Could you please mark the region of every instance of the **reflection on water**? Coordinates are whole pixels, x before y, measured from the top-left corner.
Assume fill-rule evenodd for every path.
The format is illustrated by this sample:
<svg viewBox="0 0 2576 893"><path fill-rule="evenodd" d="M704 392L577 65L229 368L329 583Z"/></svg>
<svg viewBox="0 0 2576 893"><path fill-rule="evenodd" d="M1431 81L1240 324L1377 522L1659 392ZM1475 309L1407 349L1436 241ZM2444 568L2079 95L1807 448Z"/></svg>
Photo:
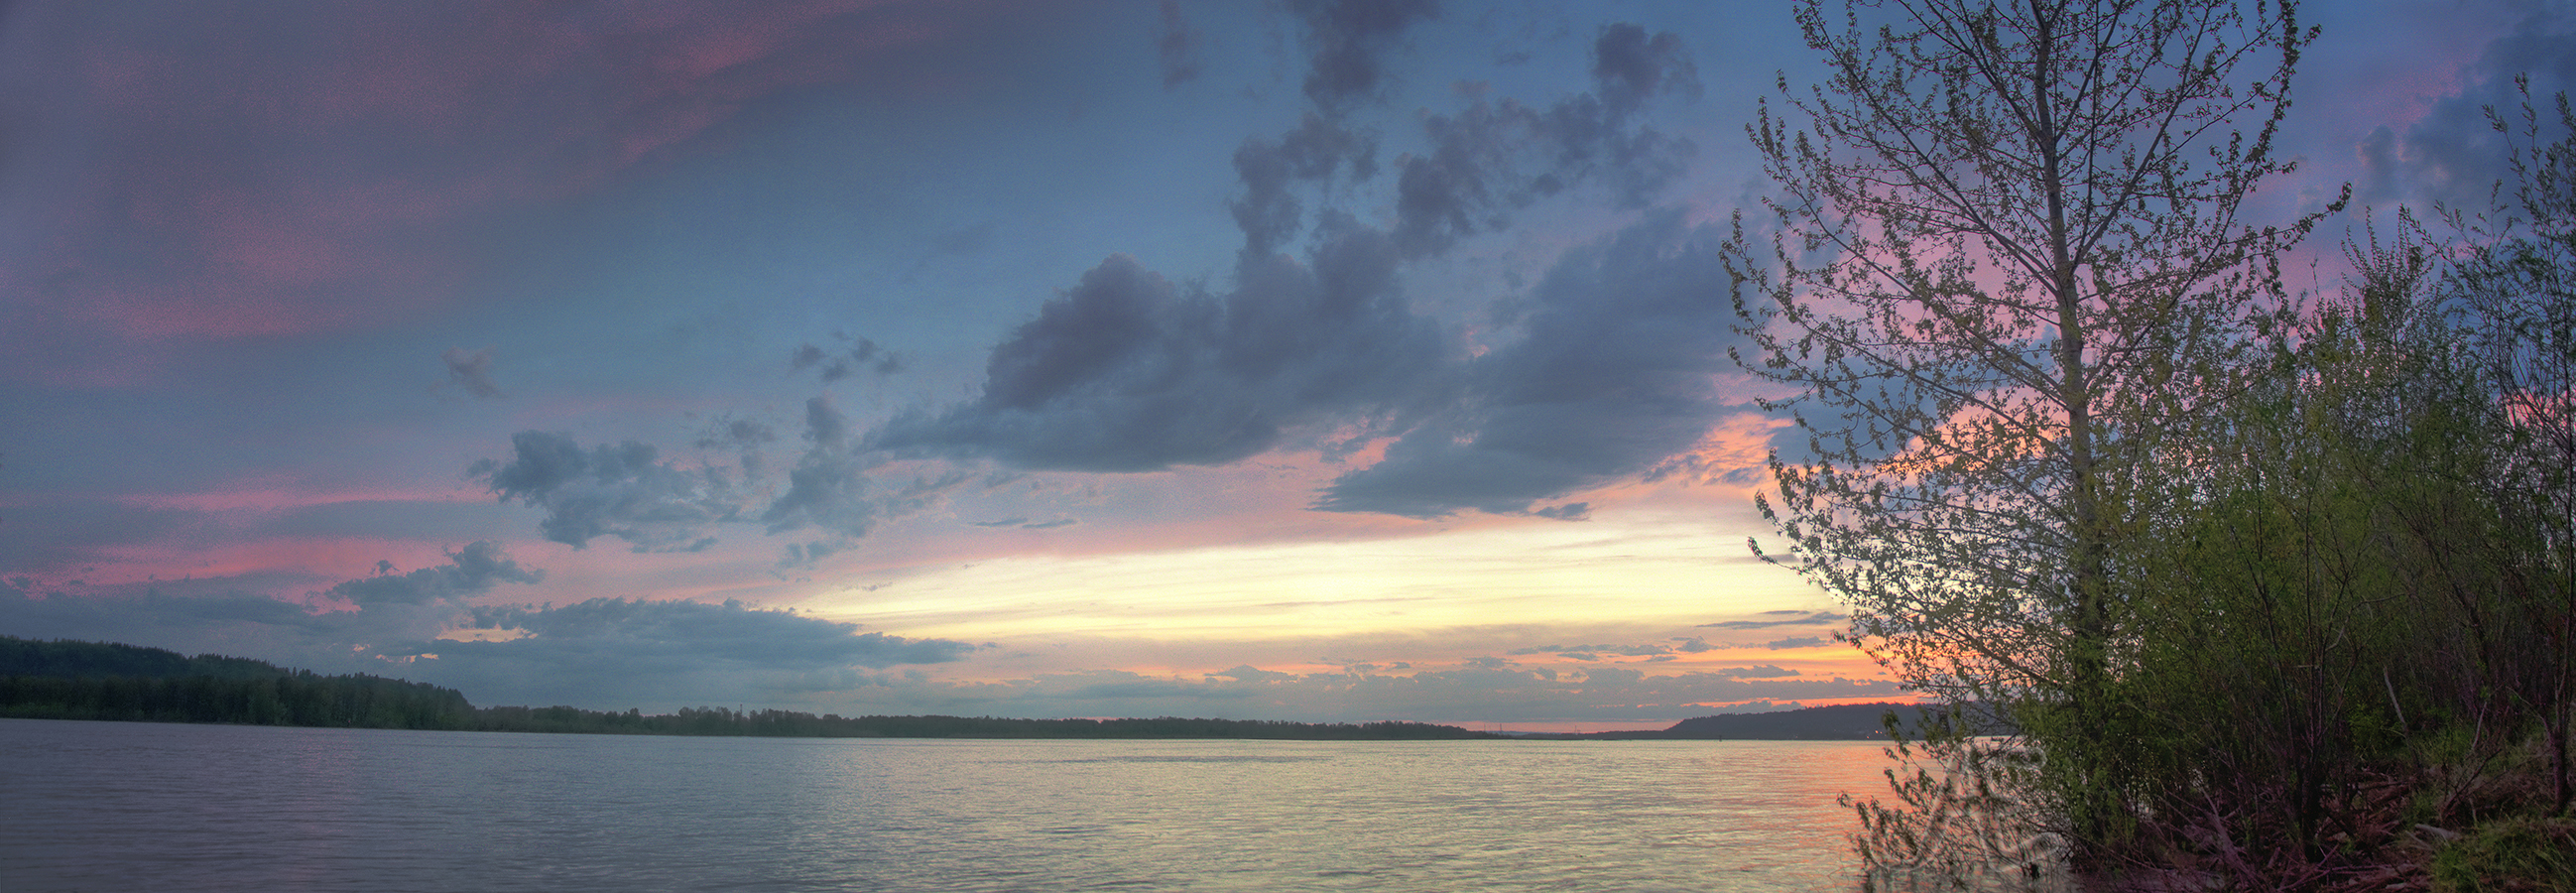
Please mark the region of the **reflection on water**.
<svg viewBox="0 0 2576 893"><path fill-rule="evenodd" d="M1858 888L1843 836L1856 821L1833 801L1843 790L1877 793L1884 761L1875 745L1837 742L1537 742L927 741L556 736L0 720L0 885L13 890L744 890L748 891L1283 890L1799 891Z"/></svg>

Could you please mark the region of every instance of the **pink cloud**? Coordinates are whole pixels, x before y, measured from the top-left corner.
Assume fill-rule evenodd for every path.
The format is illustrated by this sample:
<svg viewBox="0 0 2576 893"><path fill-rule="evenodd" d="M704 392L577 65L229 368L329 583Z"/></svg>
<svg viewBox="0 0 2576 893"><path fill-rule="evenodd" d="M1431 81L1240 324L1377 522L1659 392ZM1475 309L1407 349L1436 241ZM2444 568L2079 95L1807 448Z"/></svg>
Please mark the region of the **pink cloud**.
<svg viewBox="0 0 2576 893"><path fill-rule="evenodd" d="M319 582L363 575L381 559L409 568L442 555L437 544L368 538L283 537L209 544L169 541L120 544L97 549L98 565L85 575L91 585L137 584L153 579L222 578L275 574L302 575ZM302 593L272 592L260 594L292 599Z"/></svg>
<svg viewBox="0 0 2576 893"><path fill-rule="evenodd" d="M65 383L117 383L147 376L161 345L391 325L446 303L479 269L458 241L476 216L580 194L703 139L749 103L791 88L868 79L887 52L948 37L982 19L993 4L866 0L815 0L755 5L557 6L496 2L332 6L305 10L164 7L177 21L137 21L111 10L73 8L21 26L13 42L19 75L44 89L20 104L38 110L10 177L34 183L38 202L14 211L45 238L0 261L0 288L32 304L0 313L14 329L101 348L60 352L34 373Z"/></svg>
<svg viewBox="0 0 2576 893"><path fill-rule="evenodd" d="M373 486L331 489L310 487L279 475L242 481L198 492L129 494L114 498L118 502L139 507L202 512L228 512L277 513L299 508L353 502L418 502L481 503L489 501L488 495L466 486L439 488L411 488L391 486Z"/></svg>

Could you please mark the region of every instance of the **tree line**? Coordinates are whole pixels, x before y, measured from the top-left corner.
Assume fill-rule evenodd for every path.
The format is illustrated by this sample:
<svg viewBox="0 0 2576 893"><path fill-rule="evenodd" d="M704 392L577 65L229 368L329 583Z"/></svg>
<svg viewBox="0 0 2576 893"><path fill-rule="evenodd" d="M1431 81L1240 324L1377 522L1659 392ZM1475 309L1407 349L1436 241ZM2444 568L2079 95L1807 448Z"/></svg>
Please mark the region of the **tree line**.
<svg viewBox="0 0 2576 893"><path fill-rule="evenodd" d="M112 643L40 641L0 636L0 717L505 732L791 737L1370 740L1449 740L1499 737L1451 726L1395 721L1352 724L1192 718L1042 719L936 716L842 716L770 709L745 712L721 707L684 708L672 714L594 711L568 707L474 707L456 690L363 674L326 676L241 658L212 655L186 656L167 650Z"/></svg>
<svg viewBox="0 0 2576 893"><path fill-rule="evenodd" d="M1036 719L926 715L848 717L771 709L742 712L721 707L685 708L668 715L645 715L635 710L619 713L556 707L495 707L476 710L477 729L496 731L794 737L1084 739L1436 740L1487 739L1499 736L1450 726L1398 721L1340 724L1198 718Z"/></svg>
<svg viewBox="0 0 2576 893"><path fill-rule="evenodd" d="M474 727L474 710L458 691L423 684L368 675L326 676L247 659L214 655L186 656L165 650L118 644L0 638L0 717L51 719L178 722L396 729L462 729Z"/></svg>
<svg viewBox="0 0 2576 893"><path fill-rule="evenodd" d="M2489 110L2504 172L2487 206L2360 215L2339 288L2295 292L2283 272L2318 226L2347 213L2350 192L2280 219L2256 219L2256 188L2297 168L2275 149L2300 53L2321 35L2290 2L2219 0L1925 0L1898 4L1805 0L1797 20L1830 71L1824 82L1766 105L1748 130L1779 189L1758 213L1738 214L1729 254L1747 369L1778 386L1807 443L1771 459L1773 486L1758 502L1788 548L1754 546L1851 605L1849 639L1910 686L1963 705L1953 730L1896 749L1910 760L1886 798L1853 798L1865 825L1855 842L1876 870L1959 888L2038 868L2045 848L2087 883L2266 889L2576 889L2570 726L2576 717L2576 114L2563 94ZM1967 735L1984 719L2008 720L2013 736Z"/></svg>

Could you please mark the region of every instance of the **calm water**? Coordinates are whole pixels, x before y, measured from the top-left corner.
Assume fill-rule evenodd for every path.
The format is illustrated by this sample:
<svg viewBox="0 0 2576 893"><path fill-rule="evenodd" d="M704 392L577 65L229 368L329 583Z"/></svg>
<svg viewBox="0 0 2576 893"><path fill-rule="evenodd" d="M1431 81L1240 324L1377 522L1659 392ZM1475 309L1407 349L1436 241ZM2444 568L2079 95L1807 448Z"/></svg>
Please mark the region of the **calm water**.
<svg viewBox="0 0 2576 893"><path fill-rule="evenodd" d="M15 891L824 891L1283 891L1792 891L1857 889L1837 792L1881 790L1879 748L1862 742L1530 742L899 741L530 735L0 720L0 889Z"/></svg>

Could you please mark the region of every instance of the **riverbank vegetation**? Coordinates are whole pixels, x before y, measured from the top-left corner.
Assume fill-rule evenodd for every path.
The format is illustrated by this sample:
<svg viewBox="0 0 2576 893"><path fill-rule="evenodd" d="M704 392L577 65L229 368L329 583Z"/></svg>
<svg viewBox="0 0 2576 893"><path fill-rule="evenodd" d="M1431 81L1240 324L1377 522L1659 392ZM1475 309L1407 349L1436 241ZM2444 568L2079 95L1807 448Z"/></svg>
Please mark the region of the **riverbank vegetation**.
<svg viewBox="0 0 2576 893"><path fill-rule="evenodd" d="M2490 207L2361 216L2340 288L2294 294L2282 273L2307 235L2346 210L2340 198L2281 221L2247 221L2255 188L2296 168L2272 153L2301 47L2318 37L2289 4L2203 1L1854 4L1833 13L1809 0L1798 17L1834 74L1749 128L1781 190L1762 214L1739 216L1731 257L1750 370L1786 388L1809 449L1773 457L1775 488L1761 504L1790 548L1771 552L1853 606L1850 639L1912 687L2000 713L2020 734L1998 738L1939 732L1892 749L1911 761L1886 797L1854 799L1865 826L1856 839L1876 878L1955 888L2064 871L2089 886L2165 889L2576 890L2570 727L2576 715L2576 116L2563 95L2490 112L2509 170Z"/></svg>

